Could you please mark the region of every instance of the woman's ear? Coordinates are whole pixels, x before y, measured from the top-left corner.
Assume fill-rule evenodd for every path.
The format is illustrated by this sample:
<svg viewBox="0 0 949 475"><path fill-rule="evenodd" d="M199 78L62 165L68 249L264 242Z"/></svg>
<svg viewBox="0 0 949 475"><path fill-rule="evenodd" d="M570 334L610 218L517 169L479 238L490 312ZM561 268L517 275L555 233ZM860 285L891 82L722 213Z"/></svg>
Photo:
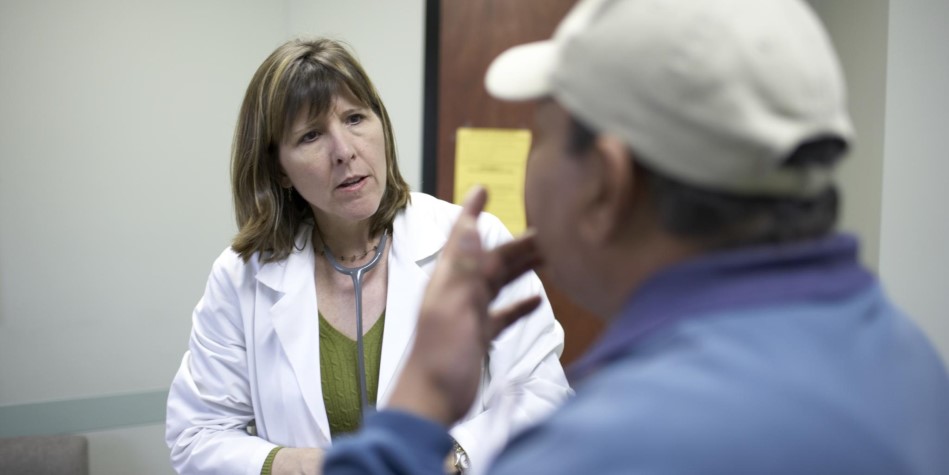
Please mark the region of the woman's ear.
<svg viewBox="0 0 949 475"><path fill-rule="evenodd" d="M283 188L292 188L292 183L288 175L287 175L282 169L278 171L278 184Z"/></svg>
<svg viewBox="0 0 949 475"><path fill-rule="evenodd" d="M623 141L614 135L602 134L597 136L591 149L589 158L597 163L592 167L591 186L586 212L585 223L582 230L588 239L600 244L608 242L621 232L625 221L629 218L628 213L633 189L634 175L633 158L629 149Z"/></svg>

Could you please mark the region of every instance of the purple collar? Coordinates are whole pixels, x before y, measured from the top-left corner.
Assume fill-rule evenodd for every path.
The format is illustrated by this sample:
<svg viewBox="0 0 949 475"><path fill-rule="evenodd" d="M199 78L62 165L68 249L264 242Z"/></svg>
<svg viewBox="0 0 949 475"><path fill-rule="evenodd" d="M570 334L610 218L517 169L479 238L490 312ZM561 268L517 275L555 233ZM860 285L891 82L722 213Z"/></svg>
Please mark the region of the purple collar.
<svg viewBox="0 0 949 475"><path fill-rule="evenodd" d="M569 370L571 382L576 382L626 353L648 334L682 319L704 315L727 309L739 309L794 301L840 297L862 289L874 282L875 278L857 263L858 241L850 235L836 234L821 239L784 245L772 245L712 253L669 267L650 278L633 293L623 309L607 327L599 339Z"/></svg>

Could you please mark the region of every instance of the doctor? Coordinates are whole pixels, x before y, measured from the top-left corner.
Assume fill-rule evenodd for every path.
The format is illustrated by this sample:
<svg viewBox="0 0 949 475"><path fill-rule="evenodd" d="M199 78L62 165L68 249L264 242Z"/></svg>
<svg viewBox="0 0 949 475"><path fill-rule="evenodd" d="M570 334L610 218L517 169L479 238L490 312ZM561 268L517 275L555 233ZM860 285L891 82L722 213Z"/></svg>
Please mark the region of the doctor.
<svg viewBox="0 0 949 475"><path fill-rule="evenodd" d="M232 184L239 234L214 263L204 295L194 312L189 348L173 381L168 399L166 437L174 467L179 473L198 474L317 473L323 453L335 437L358 429L363 413L360 386L371 404L384 407L413 341L423 291L460 208L426 195L410 192L399 171L391 126L384 104L361 66L343 46L328 39L290 41L276 49L260 66L247 89L235 134L232 161ZM559 362L564 336L545 299L530 301L539 308L495 339L484 361L480 389L471 410L450 432L456 443L445 460L451 470L464 472L471 466L485 463L513 431L546 415L571 393ZM527 274L502 293L498 307L544 292L535 274ZM484 213L477 224L483 241L491 248L512 238L497 218ZM357 297L353 279L332 266L359 268L375 260L360 282L362 325L356 319ZM364 362L359 362L356 340L361 336Z"/></svg>

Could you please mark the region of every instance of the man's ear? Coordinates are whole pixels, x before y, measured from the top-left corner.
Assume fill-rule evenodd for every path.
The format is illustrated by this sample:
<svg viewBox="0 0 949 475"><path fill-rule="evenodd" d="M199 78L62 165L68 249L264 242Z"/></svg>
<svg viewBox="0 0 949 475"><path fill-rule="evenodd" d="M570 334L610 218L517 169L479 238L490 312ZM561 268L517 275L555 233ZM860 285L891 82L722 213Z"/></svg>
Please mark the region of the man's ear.
<svg viewBox="0 0 949 475"><path fill-rule="evenodd" d="M603 244L609 241L622 231L624 220L628 219L628 213L633 192L634 178L633 158L627 145L618 137L607 134L600 134L595 140L588 158L596 161L596 166L592 168L591 186L584 219L585 223L582 229L585 238L599 244Z"/></svg>

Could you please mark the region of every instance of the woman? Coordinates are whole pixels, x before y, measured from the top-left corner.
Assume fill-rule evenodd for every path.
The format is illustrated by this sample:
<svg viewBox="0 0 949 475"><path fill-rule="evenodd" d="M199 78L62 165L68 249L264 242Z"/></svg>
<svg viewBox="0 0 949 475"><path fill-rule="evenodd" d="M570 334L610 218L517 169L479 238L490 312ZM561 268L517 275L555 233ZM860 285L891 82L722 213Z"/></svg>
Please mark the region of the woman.
<svg viewBox="0 0 949 475"><path fill-rule="evenodd" d="M412 341L421 295L460 207L409 190L398 169L393 136L386 109L363 69L347 50L332 40L290 41L273 52L258 69L246 92L235 135L232 160L232 184L239 231L231 246L215 261L204 295L194 311L190 344L169 393L166 437L174 467L181 473L318 473L323 450L337 436L358 428L365 403L384 405ZM537 419L570 394L559 360L564 336L546 301L535 313L517 323L496 339L485 363L483 385L470 414L451 431L457 443L453 454L446 454L452 469L485 462L511 431ZM531 273L499 296L498 306L544 292L537 278ZM498 219L485 214L478 222L485 246L492 247L511 238ZM362 327L357 317L356 281L340 271L373 264L360 281ZM356 342L361 334L364 361L359 361Z"/></svg>

